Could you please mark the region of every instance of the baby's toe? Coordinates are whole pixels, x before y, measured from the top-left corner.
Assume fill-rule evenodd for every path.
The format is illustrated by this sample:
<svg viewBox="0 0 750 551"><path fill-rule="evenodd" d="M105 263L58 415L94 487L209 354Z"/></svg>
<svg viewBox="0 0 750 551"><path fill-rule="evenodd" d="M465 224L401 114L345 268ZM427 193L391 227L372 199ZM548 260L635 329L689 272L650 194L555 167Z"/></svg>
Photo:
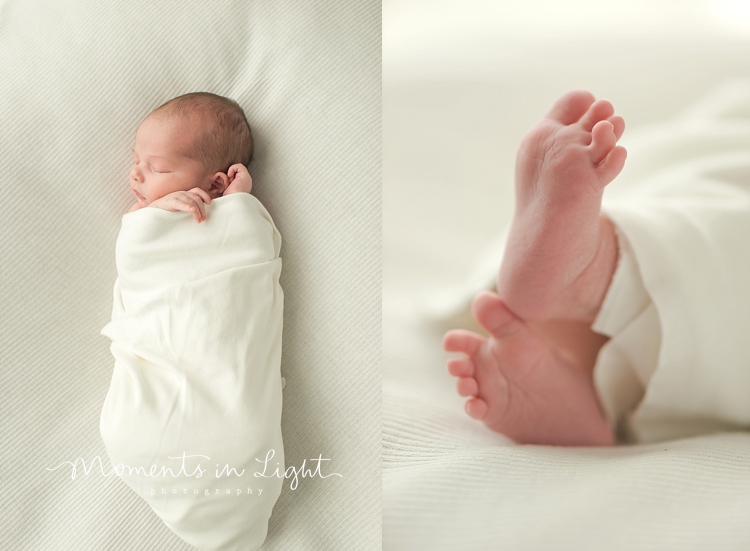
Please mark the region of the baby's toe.
<svg viewBox="0 0 750 551"><path fill-rule="evenodd" d="M466 330L451 330L444 335L443 342L443 347L446 352L461 352L471 356L477 354L486 340L484 337Z"/></svg>
<svg viewBox="0 0 750 551"><path fill-rule="evenodd" d="M458 394L465 397L468 396L476 396L478 393L478 384L475 378L469 377L459 378L456 385Z"/></svg>
<svg viewBox="0 0 750 551"><path fill-rule="evenodd" d="M499 340L509 337L519 331L523 326L523 322L514 315L507 307L501 298L496 294L489 291L485 291L476 296L472 304L472 308L473 314L478 323L494 337Z"/></svg>
<svg viewBox="0 0 750 551"><path fill-rule="evenodd" d="M602 183L606 184L612 181L621 171L624 166L627 155L627 152L623 146L616 146L609 153L601 164L596 167L596 170Z"/></svg>
<svg viewBox="0 0 750 551"><path fill-rule="evenodd" d="M448 372L452 375L458 377L469 377L473 375L474 371L474 366L472 361L467 358L451 358L447 363Z"/></svg>
<svg viewBox="0 0 750 551"><path fill-rule="evenodd" d="M475 419L483 419L487 414L488 408L486 403L482 399L476 398L472 398L466 402L465 409L469 416Z"/></svg>
<svg viewBox="0 0 750 551"><path fill-rule="evenodd" d="M619 115L615 115L607 119L614 127L614 133L617 141L619 141L624 132L625 128L625 122L623 118Z"/></svg>
<svg viewBox="0 0 750 551"><path fill-rule="evenodd" d="M595 101L595 97L590 92L583 90L574 90L565 94L558 99L547 114L546 117L557 121L565 125L569 125L578 121L587 111L591 105Z"/></svg>
<svg viewBox="0 0 750 551"><path fill-rule="evenodd" d="M601 121L606 120L614 115L614 108L608 100L601 99L594 102L587 111L581 118L579 122L580 126L587 132L591 132L596 124Z"/></svg>
<svg viewBox="0 0 750 551"><path fill-rule="evenodd" d="M616 144L617 139L614 130L613 124L606 120L602 120L595 125L592 131L592 140L589 146L589 154L593 164L597 166L604 160Z"/></svg>

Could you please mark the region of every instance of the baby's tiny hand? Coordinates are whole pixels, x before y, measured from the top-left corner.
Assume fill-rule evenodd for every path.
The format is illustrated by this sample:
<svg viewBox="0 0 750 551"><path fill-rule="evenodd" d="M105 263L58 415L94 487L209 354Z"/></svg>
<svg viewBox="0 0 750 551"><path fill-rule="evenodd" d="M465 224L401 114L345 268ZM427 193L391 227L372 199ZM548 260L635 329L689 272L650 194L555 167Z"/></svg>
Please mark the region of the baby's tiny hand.
<svg viewBox="0 0 750 551"><path fill-rule="evenodd" d="M235 164L229 167L227 174L230 183L223 194L225 196L230 194L239 192L250 193L252 186L252 180L246 168L243 164Z"/></svg>
<svg viewBox="0 0 750 551"><path fill-rule="evenodd" d="M211 199L207 192L199 187L195 187L188 191L179 191L168 194L161 198L149 204L148 206L158 208L172 212L181 211L192 213L198 223L205 220L206 216L204 203L211 204Z"/></svg>

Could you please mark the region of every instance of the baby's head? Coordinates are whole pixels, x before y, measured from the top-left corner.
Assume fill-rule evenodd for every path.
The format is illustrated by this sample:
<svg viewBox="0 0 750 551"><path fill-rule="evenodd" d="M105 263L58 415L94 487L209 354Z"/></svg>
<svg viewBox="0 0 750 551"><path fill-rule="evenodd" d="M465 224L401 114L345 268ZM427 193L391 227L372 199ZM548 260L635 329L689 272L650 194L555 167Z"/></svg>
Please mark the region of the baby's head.
<svg viewBox="0 0 750 551"><path fill-rule="evenodd" d="M229 183L227 172L231 165L241 163L247 167L253 156L253 140L251 130L242 108L233 100L207 92L188 93L172 99L155 110L142 122L137 131L133 154L134 164L130 174L130 187L142 207L174 191L187 191L195 187L203 188L213 198L221 196Z"/></svg>

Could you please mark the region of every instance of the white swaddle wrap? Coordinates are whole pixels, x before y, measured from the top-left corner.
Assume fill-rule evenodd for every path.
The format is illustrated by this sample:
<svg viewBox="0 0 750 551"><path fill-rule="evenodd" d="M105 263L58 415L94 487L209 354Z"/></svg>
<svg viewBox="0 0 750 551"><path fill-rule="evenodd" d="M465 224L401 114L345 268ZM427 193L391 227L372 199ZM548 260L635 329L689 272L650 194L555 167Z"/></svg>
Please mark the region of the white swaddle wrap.
<svg viewBox="0 0 750 551"><path fill-rule="evenodd" d="M122 479L150 505L167 526L185 541L202 549L221 550L255 549L265 541L270 514L281 490L283 478L272 474L285 472L281 430L282 382L280 371L283 295L279 282L281 237L264 206L251 194L238 193L215 199L206 208L206 220L198 225L191 214L146 208L124 215L115 253L119 278L115 281L112 320L100 332L111 339L115 365L111 384L103 406L100 422L101 435L113 465L124 464Z"/></svg>

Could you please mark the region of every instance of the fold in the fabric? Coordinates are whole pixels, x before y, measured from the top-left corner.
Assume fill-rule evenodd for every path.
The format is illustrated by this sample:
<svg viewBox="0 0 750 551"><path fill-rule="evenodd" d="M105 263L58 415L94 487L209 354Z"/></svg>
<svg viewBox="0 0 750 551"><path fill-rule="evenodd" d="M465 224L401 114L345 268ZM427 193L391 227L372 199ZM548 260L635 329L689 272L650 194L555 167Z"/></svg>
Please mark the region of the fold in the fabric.
<svg viewBox="0 0 750 551"><path fill-rule="evenodd" d="M266 210L252 194L231 194L206 205L207 220L198 225L190 214L147 208L124 215L116 252L118 275L115 285L112 320L101 332L111 339L115 365L111 383L101 414L100 432L113 466L124 465L121 478L146 501L171 530L187 542L201 549L222 550L257 549L265 540L270 513L281 491L282 476L257 476L257 472L284 473L284 454L281 431L282 383L280 372L283 296L279 281L281 267L279 234ZM157 477L163 467L173 470Z"/></svg>
<svg viewBox="0 0 750 551"><path fill-rule="evenodd" d="M750 329L750 248L746 237L750 234L750 118L738 115L742 102L750 108L750 87L730 85L702 102L694 117L685 117L664 125L627 145L634 167L605 190L603 211L611 218L630 249L651 303L604 346L598 360L599 388L615 388L615 379L603 384L604 372L611 376L616 372L603 366L617 361L627 363L635 370L620 379L619 414L633 408L624 428L630 441L645 442L684 437L720 430L750 428ZM636 399L639 384L646 388L640 401ZM648 369L637 369L638 364L656 363ZM720 105L730 96L732 105ZM602 401L613 403L611 394ZM726 90L744 93L725 94Z"/></svg>
<svg viewBox="0 0 750 551"><path fill-rule="evenodd" d="M630 415L643 398L645 389L657 365L661 339L659 319L652 301L643 283L632 248L621 230L615 225L618 247L618 257L617 266L597 317L591 330L611 338L600 351L593 374L595 387L607 419L616 431L620 442L631 440L628 424Z"/></svg>
<svg viewBox="0 0 750 551"><path fill-rule="evenodd" d="M691 174L683 170L658 175L660 186L649 193L607 207L607 213L627 238L633 249L643 280L658 315L661 337L657 366L648 383L643 400L630 418L629 424L636 441L650 441L688 436L714 430L750 427L750 341L746 335L750 325L750 254L745 236L750 235L750 192L744 185L719 178L719 169L745 172L750 183L750 153L737 158L693 164ZM647 346L634 340L630 347Z"/></svg>

